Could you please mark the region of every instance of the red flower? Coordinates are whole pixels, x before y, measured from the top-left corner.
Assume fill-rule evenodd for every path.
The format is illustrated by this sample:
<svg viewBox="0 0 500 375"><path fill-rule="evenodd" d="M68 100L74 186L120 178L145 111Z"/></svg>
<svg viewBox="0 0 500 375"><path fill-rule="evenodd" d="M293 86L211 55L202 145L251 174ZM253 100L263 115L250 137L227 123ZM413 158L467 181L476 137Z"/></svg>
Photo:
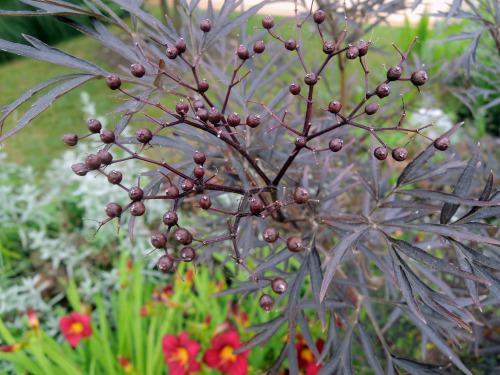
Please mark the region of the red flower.
<svg viewBox="0 0 500 375"><path fill-rule="evenodd" d="M307 375L316 375L322 367L322 365L316 365L314 355L312 351L308 347L303 339L296 345L297 352L299 369L305 369ZM324 341L320 338L316 343L316 347L321 355L324 345Z"/></svg>
<svg viewBox="0 0 500 375"><path fill-rule="evenodd" d="M22 349L22 345L17 343L15 344L5 345L1 345L0 348L0 352L10 353L11 352L16 352Z"/></svg>
<svg viewBox="0 0 500 375"><path fill-rule="evenodd" d="M165 362L170 368L169 375L186 375L190 373L194 373L200 371L201 364L195 360L196 357L200 349L200 344L195 341L188 340L188 332L183 332L177 336L171 335L166 335L163 339L163 351L165 355Z"/></svg>
<svg viewBox="0 0 500 375"><path fill-rule="evenodd" d="M28 309L27 312L28 319L28 323L31 329L35 331L39 329L40 324L37 316L35 310L31 309Z"/></svg>
<svg viewBox="0 0 500 375"><path fill-rule="evenodd" d="M203 361L208 367L215 368L221 372L231 375L246 375L248 372L248 363L246 358L249 354L249 351L236 355L232 353L241 346L240 338L237 332L233 330L231 330L213 338L211 342L213 348L207 350L203 358Z"/></svg>
<svg viewBox="0 0 500 375"><path fill-rule="evenodd" d="M91 319L90 315L82 315L78 312L73 312L70 316L66 316L61 319L59 324L62 332L64 336L68 341L73 348L77 346L82 337L87 337L91 335L92 329L89 324Z"/></svg>

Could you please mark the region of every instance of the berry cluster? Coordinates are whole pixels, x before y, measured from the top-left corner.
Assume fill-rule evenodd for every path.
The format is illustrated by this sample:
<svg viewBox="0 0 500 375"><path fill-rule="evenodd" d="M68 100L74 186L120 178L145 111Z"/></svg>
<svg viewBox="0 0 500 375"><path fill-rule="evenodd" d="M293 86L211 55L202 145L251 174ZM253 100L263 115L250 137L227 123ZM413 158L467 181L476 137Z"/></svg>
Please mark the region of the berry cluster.
<svg viewBox="0 0 500 375"><path fill-rule="evenodd" d="M128 211L132 216L143 216L147 210L146 202L157 200L171 202L171 207L163 214L161 230L150 237L151 246L163 252L157 263L159 271L172 272L178 262L192 262L204 246L215 243L230 243L233 247L231 257L246 270L262 291L259 303L268 312L274 305L274 298L263 291L260 281L269 281L274 294L284 294L287 290L287 281L281 277L270 279L254 273L248 266L239 246L239 231L242 220L252 219L265 228L261 233L262 242L278 246L281 242L291 254L301 252L308 248L298 225L294 229L284 226L289 210L303 210L310 205L320 205L320 200L312 198L317 191L295 185L289 195L284 188L282 197L278 199L278 191L296 157L306 149L312 153L325 152L339 153L344 148L344 141L333 133L344 126L361 128L373 135L381 145L373 150L377 160L385 160L391 151L393 159L400 162L408 158L407 146L389 147L378 134L390 131L400 131L425 136L420 132L430 124L417 130L403 127L404 115L396 126L377 127L361 123L362 119L368 122L378 112L380 104L370 100L375 97L383 99L389 96L394 85L408 81L418 89L427 82L428 74L422 69L412 73L410 77L403 77L403 65L416 39L404 54L395 46L401 61L389 69L385 80L370 91L367 58L372 42L360 41L353 45L341 46L347 34L347 26L337 43L325 40L321 28L326 16L325 12L319 10L314 13L310 12L301 23L297 17L297 38L284 39L279 35L273 17L267 16L262 19L262 28L288 52L297 54L304 71L302 75L303 87L300 82L292 82L288 88L292 100L305 101L305 111L302 128L287 123L284 117L280 118L263 103L247 100L255 105L253 113L246 113L229 110L232 89L249 76L250 70L239 76L246 63L267 50L264 41L257 41L251 48L243 45L235 47L234 70L221 103L215 95L211 95L210 80L199 77L203 43L212 26L209 19L200 23L202 35L199 49L192 61L186 55L188 44L181 38L171 45L152 38L156 44L165 48L166 61L171 60L185 64L192 73L192 82L182 79L162 61L157 63L148 58L142 48L138 47L147 65L135 63L129 69L134 78L166 77L185 91L172 108L143 98L123 88L122 79L116 75L110 75L105 79L109 89L119 91L129 100L160 109L166 115L167 121L145 114L156 125L156 129L140 128L135 132L135 140L124 139L110 129L102 129L101 123L95 119L87 120L88 134L83 136L72 133L64 135L61 139L69 146L75 146L82 138L98 136L104 147L96 153L87 155L83 162L72 165L73 172L82 177L93 170L127 193L130 201L123 207L114 201L105 207L106 219L100 222L99 227L116 218L119 226L121 217ZM232 178L226 183L217 183L213 180L222 180L220 174L206 176L215 160L211 147L191 154L195 167L191 170L185 170L164 160L151 158L148 150L154 150L161 135L173 131L182 124L222 141L228 150L226 155L238 155L250 169L238 174L239 181ZM346 59L359 62L365 75L365 94L355 108L342 108L340 98L334 98L322 109L329 117L329 123L321 128L312 126L315 109L323 107L315 95L321 84L322 74L332 58L342 54ZM269 169L258 163L258 156L246 140L253 140L252 133L264 135L278 128L283 128L294 137L288 156L282 164ZM196 234L198 230L180 227L181 203L195 199L201 210L226 217L227 235L208 239ZM115 169L119 164L132 159L140 160L157 169L163 177L161 190L154 194L138 185L129 187L122 185L122 173ZM313 71L306 62L301 39L302 28L311 17L323 44L324 62ZM239 207L229 211L213 198L222 193L227 193L242 197ZM433 140L436 149L445 150L450 146L449 138L441 137ZM121 149L129 156L119 159L113 159L112 147ZM317 148L311 145L326 138L327 147ZM270 119L263 123L261 109ZM137 144L136 150L129 147L129 143ZM285 237L279 232L286 232L292 235ZM263 125L267 132L260 131Z"/></svg>

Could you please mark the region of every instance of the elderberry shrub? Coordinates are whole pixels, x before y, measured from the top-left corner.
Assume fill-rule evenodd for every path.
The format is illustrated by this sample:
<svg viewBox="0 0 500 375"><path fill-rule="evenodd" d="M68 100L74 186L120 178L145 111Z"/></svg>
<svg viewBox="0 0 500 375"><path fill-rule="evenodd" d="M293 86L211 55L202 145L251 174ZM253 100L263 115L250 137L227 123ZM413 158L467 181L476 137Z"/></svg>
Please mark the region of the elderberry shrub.
<svg viewBox="0 0 500 375"><path fill-rule="evenodd" d="M481 157L477 148L461 171L453 159L439 164L432 155L449 150L457 140L453 135L461 123L436 138L425 131L431 124L408 125L403 106L397 108L391 99L409 89L425 93L425 83L433 78L424 70L408 68L415 39L386 57L387 74L371 66L372 42L350 38L348 19L342 32L330 34L330 20L337 19L327 8L306 14L297 13L294 26L277 24L271 16L263 17L252 53L245 41L228 43L223 34L243 24L246 12L232 21L226 16L237 10L236 2L228 0L225 14L214 20L189 16L197 26L174 31L160 22L139 26L145 13L130 1L127 10L138 17L138 29L133 32L124 26L123 33L138 44L107 43L131 63L130 73L109 72L75 58L74 64L91 75L74 78L75 87L91 78L105 78L101 88L119 99L116 112L124 113L114 129L105 129L95 120L89 120L62 137L68 146L87 141L98 146L97 154L84 155L71 166L74 173L115 185L117 196L110 196L98 227L133 215L132 223L147 219L151 229L150 240L159 271L173 273L181 261L213 265L216 253L235 263L249 279L220 294L256 294L259 305L281 324L259 324L260 336L246 343L242 351L261 343L260 337L275 335L283 323L290 327L282 352L291 353L287 345L294 345L298 325L303 333L315 334L308 325L317 319L321 325L327 351L323 358L324 374L355 366L391 372L426 372L429 366L396 357L388 340L397 324L384 326L389 315L395 321L403 316L442 352L459 368L467 370L446 342L458 341L477 319L468 310L498 303L500 264L491 255L500 242L491 235L495 228L480 221L498 215L499 193L493 189L493 174L478 193L480 179L473 175ZM359 70L359 87L350 98L336 91L333 80L343 63ZM134 184L125 183L118 168L132 159L141 161L144 166ZM163 217L152 217L148 205L164 206ZM271 367L275 374L286 357L281 355ZM311 49L307 38L316 38L320 50ZM43 51L54 61L59 61L55 51ZM221 56L230 44L235 47L229 56ZM131 127L134 137L125 137L123 129ZM287 361L298 374L297 359ZM95 28L101 38L115 38L110 34L102 34ZM95 20L103 20L102 14L94 14ZM94 12L88 9L81 15L88 16ZM446 183L454 188L441 191ZM425 179L425 190L418 186ZM128 202L122 206L113 201Z"/></svg>

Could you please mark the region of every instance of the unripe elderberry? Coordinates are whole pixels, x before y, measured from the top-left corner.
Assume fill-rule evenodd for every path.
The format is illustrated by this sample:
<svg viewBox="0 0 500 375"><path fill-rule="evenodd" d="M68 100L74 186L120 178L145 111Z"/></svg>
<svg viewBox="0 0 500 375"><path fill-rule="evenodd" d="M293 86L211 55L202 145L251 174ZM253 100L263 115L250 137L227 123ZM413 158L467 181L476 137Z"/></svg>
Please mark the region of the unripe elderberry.
<svg viewBox="0 0 500 375"><path fill-rule="evenodd" d="M77 164L73 164L71 167L74 173L79 176L84 176L90 171L84 163L75 163Z"/></svg>
<svg viewBox="0 0 500 375"><path fill-rule="evenodd" d="M328 106L329 113L330 112L336 114L340 112L342 108L341 102L339 101L331 101Z"/></svg>
<svg viewBox="0 0 500 375"><path fill-rule="evenodd" d="M114 75L108 75L106 78L106 83L108 87L112 90L115 90L120 88L121 84L121 80L118 76Z"/></svg>
<svg viewBox="0 0 500 375"><path fill-rule="evenodd" d="M199 165L198 165L194 168L193 173L193 175L197 178L199 179L203 177L205 173L203 166Z"/></svg>
<svg viewBox="0 0 500 375"><path fill-rule="evenodd" d="M109 183L114 184L119 184L122 180L123 177L121 172L115 170L111 170L113 171L110 171L107 178Z"/></svg>
<svg viewBox="0 0 500 375"><path fill-rule="evenodd" d="M277 241L279 237L279 230L273 227L269 227L265 229L262 234L263 240L268 243L273 243Z"/></svg>
<svg viewBox="0 0 500 375"><path fill-rule="evenodd" d="M326 54L330 54L334 52L335 52L335 43L334 43L331 41L326 41L323 46L323 52Z"/></svg>
<svg viewBox="0 0 500 375"><path fill-rule="evenodd" d="M406 148L402 147L397 147L399 148L395 148L392 152L392 156L394 160L398 161L402 161L406 160L408 156L408 152Z"/></svg>
<svg viewBox="0 0 500 375"><path fill-rule="evenodd" d="M304 81L307 85L312 86L316 84L317 82L317 76L315 73L309 72L311 73L307 73L304 79Z"/></svg>
<svg viewBox="0 0 500 375"><path fill-rule="evenodd" d="M274 293L275 292L277 294L281 294L285 293L288 287L287 281L282 278L278 277L277 277L271 282L271 287Z"/></svg>
<svg viewBox="0 0 500 375"><path fill-rule="evenodd" d="M261 213L264 207L263 202L258 198L252 198L252 199L250 202L250 210L252 214L257 215Z"/></svg>
<svg viewBox="0 0 500 375"><path fill-rule="evenodd" d="M172 211L167 211L163 216L163 220L164 224L170 227L176 225L178 221L178 216L176 212Z"/></svg>
<svg viewBox="0 0 500 375"><path fill-rule="evenodd" d="M376 149L375 147L374 154L375 158L379 160L384 160L387 158L388 154L388 149L385 147L377 147Z"/></svg>
<svg viewBox="0 0 500 375"><path fill-rule="evenodd" d="M297 148L302 148L306 146L307 142L307 138L303 136L298 136L297 138L296 136L294 143Z"/></svg>
<svg viewBox="0 0 500 375"><path fill-rule="evenodd" d="M192 243L192 235L187 229L183 228L178 228L174 233L174 239L178 242L184 245L188 245Z"/></svg>
<svg viewBox="0 0 500 375"><path fill-rule="evenodd" d="M274 20L272 16L270 15L268 15L264 17L262 21L262 26L266 29L271 29L274 25Z"/></svg>
<svg viewBox="0 0 500 375"><path fill-rule="evenodd" d="M101 165L101 161L99 157L95 154L90 154L86 157L85 161L85 165L91 170L98 170Z"/></svg>
<svg viewBox="0 0 500 375"><path fill-rule="evenodd" d="M285 43L285 47L287 50L292 51L296 49L297 48L297 44L295 39L293 38L289 38Z"/></svg>
<svg viewBox="0 0 500 375"><path fill-rule="evenodd" d="M106 205L105 210L107 216L111 218L119 217L121 215L122 211L122 207L118 204L113 202Z"/></svg>
<svg viewBox="0 0 500 375"><path fill-rule="evenodd" d="M76 134L72 133L68 133L68 134L63 135L62 139L65 144L69 146L75 146L78 142L78 137Z"/></svg>
<svg viewBox="0 0 500 375"><path fill-rule="evenodd" d="M300 94L301 89L300 85L296 84L297 83L293 83L289 85L289 90L292 95L296 95Z"/></svg>
<svg viewBox="0 0 500 375"><path fill-rule="evenodd" d="M130 68L131 74L136 77L138 78L142 78L145 74L145 68L143 65L139 64L132 64Z"/></svg>
<svg viewBox="0 0 500 375"><path fill-rule="evenodd" d="M205 33L209 32L211 29L211 24L210 20L206 19L201 22L200 27L201 31L203 31Z"/></svg>
<svg viewBox="0 0 500 375"><path fill-rule="evenodd" d="M161 233L156 233L151 236L150 241L153 246L154 247L158 249L164 248L167 243L167 239L165 235Z"/></svg>
<svg viewBox="0 0 500 375"><path fill-rule="evenodd" d="M169 272L173 267L174 262L172 258L168 255L164 255L158 260L157 264L158 270L162 272Z"/></svg>
<svg viewBox="0 0 500 375"><path fill-rule="evenodd" d="M140 187L136 186L130 188L128 194L129 194L129 198L133 201L139 201L143 199L144 195L144 191Z"/></svg>
<svg viewBox="0 0 500 375"><path fill-rule="evenodd" d="M141 128L136 131L136 137L137 141L141 143L146 144L153 138L153 134L152 134L151 130L150 130L146 128Z"/></svg>
<svg viewBox="0 0 500 375"><path fill-rule="evenodd" d="M258 41L254 44L253 48L254 52L258 54L263 53L265 49L265 43L262 41Z"/></svg>
<svg viewBox="0 0 500 375"><path fill-rule="evenodd" d="M113 143L115 140L115 133L109 130L103 130L100 135L100 138L103 143L108 144Z"/></svg>
<svg viewBox="0 0 500 375"><path fill-rule="evenodd" d="M348 48L346 52L346 58L352 60L356 59L359 55L359 49L354 46L352 46Z"/></svg>
<svg viewBox="0 0 500 375"><path fill-rule="evenodd" d="M200 165L204 164L206 160L206 156L204 153L197 151L196 151L193 156L193 159L196 164L200 164Z"/></svg>
<svg viewBox="0 0 500 375"><path fill-rule="evenodd" d="M112 163L113 157L111 153L109 151L105 150L99 150L97 153L97 155L101 161L101 163L105 165L109 165Z"/></svg>
<svg viewBox="0 0 500 375"><path fill-rule="evenodd" d="M185 262L190 262L194 260L196 256L196 254L195 250L191 247L185 247L181 250L180 254L180 258Z"/></svg>
<svg viewBox="0 0 500 375"><path fill-rule="evenodd" d="M245 60L249 58L249 52L247 48L245 46L241 45L240 45L237 50L237 54L238 56L241 60Z"/></svg>
<svg viewBox="0 0 500 375"><path fill-rule="evenodd" d="M187 114L189 110L189 106L188 103L181 99L176 104L176 111L179 115L183 116Z"/></svg>
<svg viewBox="0 0 500 375"><path fill-rule="evenodd" d="M402 73L402 71L401 67L397 66L392 66L387 72L387 78L389 81L393 81L397 80L401 77Z"/></svg>
<svg viewBox="0 0 500 375"><path fill-rule="evenodd" d="M241 119L238 113L234 112L233 112L228 115L227 120L228 125L233 126L233 127L237 126L241 123Z"/></svg>
<svg viewBox="0 0 500 375"><path fill-rule="evenodd" d="M175 46L179 54L184 53L186 50L187 46L185 41L183 40L185 39L180 38L180 39L176 41Z"/></svg>
<svg viewBox="0 0 500 375"><path fill-rule="evenodd" d="M365 108L365 112L367 115L371 115L375 114L378 110L379 108L379 104L377 103L369 103Z"/></svg>
<svg viewBox="0 0 500 375"><path fill-rule="evenodd" d="M423 70L418 70L412 74L410 79L413 85L419 87L417 86L421 86L425 84L428 78L428 73Z"/></svg>
<svg viewBox="0 0 500 375"><path fill-rule="evenodd" d="M87 126L90 132L93 133L98 133L101 131L102 127L102 125L100 121L96 119L88 119L87 122Z"/></svg>
<svg viewBox="0 0 500 375"><path fill-rule="evenodd" d="M438 137L434 142L434 147L439 150L442 151L446 151L450 146L450 141L448 137L442 136L440 137Z"/></svg>
<svg viewBox="0 0 500 375"><path fill-rule="evenodd" d="M267 312L269 312L272 308L274 304L274 300L272 296L268 294L262 294L262 295L259 300L259 304L261 308Z"/></svg>
<svg viewBox="0 0 500 375"><path fill-rule="evenodd" d="M329 143L329 149L333 152L337 152L341 150L343 146L343 142L341 139L337 138L333 138Z"/></svg>
<svg viewBox="0 0 500 375"><path fill-rule="evenodd" d="M166 56L170 59L175 59L178 55L178 51L176 47L171 47L173 46L166 48Z"/></svg>
<svg viewBox="0 0 500 375"><path fill-rule="evenodd" d="M299 188L295 190L294 195L294 201L299 204L304 204L308 202L310 198L310 195L309 191L305 188Z"/></svg>
<svg viewBox="0 0 500 375"><path fill-rule="evenodd" d="M181 189L184 191L189 191L193 189L194 185L194 184L193 180L189 179L184 179L181 183Z"/></svg>
<svg viewBox="0 0 500 375"><path fill-rule="evenodd" d="M379 85L376 90L376 95L380 98L384 98L390 95L391 92L391 88L389 84L382 83L384 84Z"/></svg>
<svg viewBox="0 0 500 375"><path fill-rule="evenodd" d="M314 13L313 18L314 22L318 24L320 24L325 21L326 16L325 12L322 10L318 10Z"/></svg>
<svg viewBox="0 0 500 375"><path fill-rule="evenodd" d="M355 46L359 52L359 56L364 56L367 54L369 47L369 43L368 43L364 41L360 41L355 44Z"/></svg>
<svg viewBox="0 0 500 375"><path fill-rule="evenodd" d="M294 252L298 252L302 250L304 247L303 240L297 237L289 237L287 241L287 247L290 251Z"/></svg>
<svg viewBox="0 0 500 375"><path fill-rule="evenodd" d="M201 197L199 203L201 208L205 210L207 210L211 207L212 203L210 197L209 197L205 195Z"/></svg>
<svg viewBox="0 0 500 375"><path fill-rule="evenodd" d="M210 86L207 80L205 79L203 79L199 81L198 86L198 90L200 93L204 93L204 92L208 91L208 90Z"/></svg>
<svg viewBox="0 0 500 375"><path fill-rule="evenodd" d="M142 202L136 201L130 206L130 212L132 216L140 216L144 215L146 209L144 204Z"/></svg>
<svg viewBox="0 0 500 375"><path fill-rule="evenodd" d="M261 120L259 115L257 114L251 114L247 117L246 122L246 123L249 127L254 128L258 127L260 124Z"/></svg>

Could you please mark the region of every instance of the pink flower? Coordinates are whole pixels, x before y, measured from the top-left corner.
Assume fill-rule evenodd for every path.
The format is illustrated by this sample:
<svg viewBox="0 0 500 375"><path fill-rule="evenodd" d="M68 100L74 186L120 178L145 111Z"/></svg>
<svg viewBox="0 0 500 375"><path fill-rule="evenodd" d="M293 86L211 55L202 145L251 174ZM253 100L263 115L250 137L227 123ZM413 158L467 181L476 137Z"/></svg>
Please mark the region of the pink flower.
<svg viewBox="0 0 500 375"><path fill-rule="evenodd" d="M246 375L248 372L248 363L246 358L249 354L249 351L239 354L232 353L241 346L240 338L237 332L233 330L224 333L213 338L211 342L212 348L207 350L203 358L203 361L208 367L215 368L221 372L231 375Z"/></svg>
<svg viewBox="0 0 500 375"><path fill-rule="evenodd" d="M92 328L90 326L90 315L82 315L78 312L73 312L70 316L66 316L61 319L59 324L62 332L64 336L73 348L77 346L81 338L90 336L92 332Z"/></svg>
<svg viewBox="0 0 500 375"><path fill-rule="evenodd" d="M201 364L195 360L200 348L200 344L197 342L192 340L188 340L188 332L183 332L177 336L173 335L166 335L163 339L163 351L165 355L165 362L170 368L169 375L186 375L190 373L194 373L200 371Z"/></svg>

